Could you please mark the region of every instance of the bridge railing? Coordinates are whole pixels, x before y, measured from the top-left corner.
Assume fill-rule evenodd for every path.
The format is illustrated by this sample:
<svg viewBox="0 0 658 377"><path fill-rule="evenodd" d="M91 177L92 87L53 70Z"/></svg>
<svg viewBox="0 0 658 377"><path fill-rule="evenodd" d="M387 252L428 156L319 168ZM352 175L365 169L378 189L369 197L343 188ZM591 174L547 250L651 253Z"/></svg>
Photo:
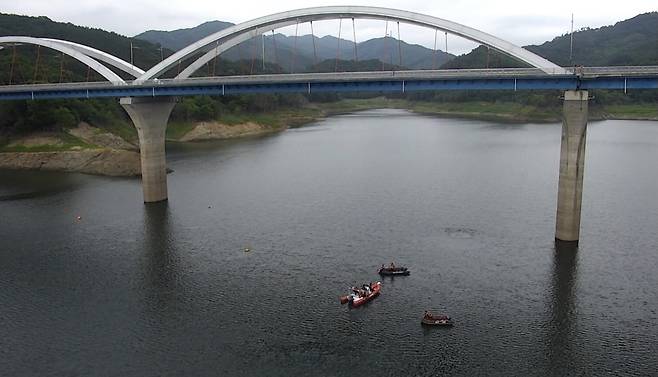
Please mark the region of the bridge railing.
<svg viewBox="0 0 658 377"><path fill-rule="evenodd" d="M229 76L198 77L183 79L155 79L136 83L132 81L120 83L119 87L131 87L148 88L162 86L237 84L298 83L365 81L385 80L390 81L417 80L483 79L500 78L548 78L580 76L582 78L652 76L658 75L658 66L619 66L617 67L576 67L564 68L570 73L564 74L551 74L539 68L462 69L445 70L420 70L353 72L308 73L286 74L273 74ZM0 92L13 92L108 89L117 88L117 82L104 81L102 82L87 82L10 85L0 86Z"/></svg>
<svg viewBox="0 0 658 377"><path fill-rule="evenodd" d="M632 76L653 75L658 74L658 66L609 66L607 67L581 67L584 76L594 77L603 76Z"/></svg>
<svg viewBox="0 0 658 377"><path fill-rule="evenodd" d="M28 91L33 90L46 91L50 90L73 89L79 88L80 89L95 89L110 88L120 86L125 86L125 82L100 81L96 82L93 82L88 82L57 83L41 84L28 84L8 85L0 86L0 92Z"/></svg>
<svg viewBox="0 0 658 377"><path fill-rule="evenodd" d="M470 69L382 71L358 72L338 72L316 73L242 75L226 76L196 77L181 79L156 79L148 80L137 83L130 81L119 83L107 81L97 82L54 83L50 84L28 84L0 86L0 92L15 91L28 91L36 88L41 91L65 89L99 89L115 87L119 84L127 86L135 85L141 87L205 84L260 83L295 82L342 81L367 80L393 80L469 78L486 77L510 77L549 76L544 70L537 68L502 68L500 69Z"/></svg>

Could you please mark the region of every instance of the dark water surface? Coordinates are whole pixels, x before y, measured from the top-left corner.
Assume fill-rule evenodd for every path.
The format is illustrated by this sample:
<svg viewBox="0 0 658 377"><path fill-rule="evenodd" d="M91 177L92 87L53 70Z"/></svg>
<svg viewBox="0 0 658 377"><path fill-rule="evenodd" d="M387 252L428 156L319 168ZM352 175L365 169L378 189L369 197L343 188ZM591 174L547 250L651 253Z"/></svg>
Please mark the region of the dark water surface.
<svg viewBox="0 0 658 377"><path fill-rule="evenodd" d="M311 126L264 138L169 147L169 203L144 206L139 181L56 173L0 172L0 375L5 376L319 375L433 376L438 375L655 375L658 370L658 163L658 126L657 122L609 121L589 124L580 250L556 251L553 244L561 125L504 125L475 121L430 118L395 110L377 110L330 118ZM411 267L411 277L383 279L382 296L364 307L351 310L337 301L350 285L375 280L377 267L392 260ZM455 328L423 329L418 322L427 308L453 316Z"/></svg>

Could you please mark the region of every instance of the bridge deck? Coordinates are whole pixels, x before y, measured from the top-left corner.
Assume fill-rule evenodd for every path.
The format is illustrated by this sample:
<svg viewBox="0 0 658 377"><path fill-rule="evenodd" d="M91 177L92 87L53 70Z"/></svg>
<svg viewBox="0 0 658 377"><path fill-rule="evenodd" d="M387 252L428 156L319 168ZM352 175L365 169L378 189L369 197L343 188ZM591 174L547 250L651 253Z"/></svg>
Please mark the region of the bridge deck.
<svg viewBox="0 0 658 377"><path fill-rule="evenodd" d="M282 74L239 76L225 76L178 79L151 80L136 84L132 83L94 82L0 86L0 100L33 99L117 97L133 96L137 97L150 96L225 95L250 93L321 92L393 91L444 90L464 89L469 90L532 90L553 89L557 90L584 89L658 89L658 65L637 67L578 67L571 69L569 74L549 74L537 68L503 69L427 70Z"/></svg>

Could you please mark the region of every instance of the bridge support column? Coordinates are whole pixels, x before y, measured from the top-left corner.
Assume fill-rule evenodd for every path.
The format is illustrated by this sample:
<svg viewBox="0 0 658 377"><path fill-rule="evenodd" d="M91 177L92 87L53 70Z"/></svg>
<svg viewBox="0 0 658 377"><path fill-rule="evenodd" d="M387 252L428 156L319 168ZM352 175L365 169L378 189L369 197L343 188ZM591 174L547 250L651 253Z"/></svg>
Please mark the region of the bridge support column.
<svg viewBox="0 0 658 377"><path fill-rule="evenodd" d="M175 103L174 98L146 98L126 97L120 99L120 103L132 120L138 133L140 148L142 183L144 202L155 202L167 200L167 187L165 145L165 133L168 120Z"/></svg>
<svg viewBox="0 0 658 377"><path fill-rule="evenodd" d="M560 163L555 239L557 243L569 243L577 246L579 237L585 152L588 111L588 92L583 90L566 91L564 97Z"/></svg>

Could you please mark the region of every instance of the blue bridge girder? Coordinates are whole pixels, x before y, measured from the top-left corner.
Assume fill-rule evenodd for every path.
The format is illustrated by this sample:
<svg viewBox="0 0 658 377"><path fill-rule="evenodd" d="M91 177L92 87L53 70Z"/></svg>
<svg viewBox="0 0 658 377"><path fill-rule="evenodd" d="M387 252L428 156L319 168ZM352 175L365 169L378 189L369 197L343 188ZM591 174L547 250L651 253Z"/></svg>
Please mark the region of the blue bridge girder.
<svg viewBox="0 0 658 377"><path fill-rule="evenodd" d="M287 74L240 76L226 76L199 78L160 80L151 80L136 84L129 82L124 85L116 85L110 82L102 82L0 86L0 100L35 100L77 98L136 97L160 97L206 95L229 95L267 93L316 93L339 92L403 92L437 90L507 90L516 91L539 90L572 90L611 89L615 90L658 89L658 67L604 67L586 69L566 75L549 75L540 73L535 69L488 69L466 70L355 72Z"/></svg>

